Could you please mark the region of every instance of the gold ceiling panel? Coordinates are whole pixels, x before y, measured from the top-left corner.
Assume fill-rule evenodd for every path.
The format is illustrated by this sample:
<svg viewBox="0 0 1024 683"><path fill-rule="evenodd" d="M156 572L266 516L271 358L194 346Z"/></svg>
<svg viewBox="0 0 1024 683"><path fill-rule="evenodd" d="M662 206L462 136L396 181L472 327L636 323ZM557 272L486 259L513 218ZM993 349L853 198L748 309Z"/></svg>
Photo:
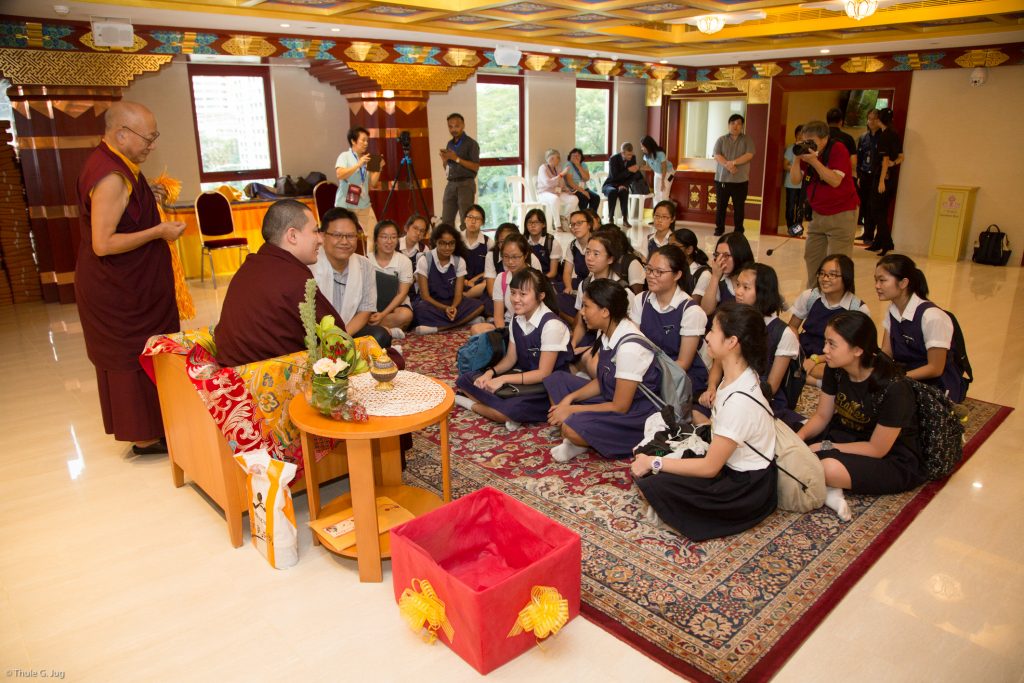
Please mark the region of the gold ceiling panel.
<svg viewBox="0 0 1024 683"><path fill-rule="evenodd" d="M93 86L113 86L126 87L135 77L144 72L155 71L171 61L172 55L108 53L91 53L5 48L0 48L0 72L15 85L28 84Z"/></svg>
<svg viewBox="0 0 1024 683"><path fill-rule="evenodd" d="M123 6L143 15L135 22L143 26L147 9L218 13L267 19L267 33L275 32L281 21L309 22L313 20L335 25L342 31L318 36L324 40L345 36L347 26L416 30L435 34L418 41L444 46L437 36L450 37L450 43L458 44L459 37L479 39L483 35L530 50L530 44L567 47L577 52L589 47L605 52L626 53L649 59L721 53L741 53L738 61L754 60L764 48L791 47L834 47L837 43L863 45L870 54L869 44L927 37L931 40L969 35L988 36L1021 30L1022 0L924 0L885 7L859 22L846 16L838 0L834 9L800 7L800 3L783 0L754 0L738 3L722 0L474 0L397 0L389 2L354 0L174 0L81 0L83 4ZM766 18L728 25L716 34L707 35L690 26L666 22L711 12L727 13L759 9L766 13ZM38 22L26 22L25 38L30 48L47 39ZM247 46L236 46L240 54L263 54L257 37ZM371 54L345 54L357 61L380 61Z"/></svg>

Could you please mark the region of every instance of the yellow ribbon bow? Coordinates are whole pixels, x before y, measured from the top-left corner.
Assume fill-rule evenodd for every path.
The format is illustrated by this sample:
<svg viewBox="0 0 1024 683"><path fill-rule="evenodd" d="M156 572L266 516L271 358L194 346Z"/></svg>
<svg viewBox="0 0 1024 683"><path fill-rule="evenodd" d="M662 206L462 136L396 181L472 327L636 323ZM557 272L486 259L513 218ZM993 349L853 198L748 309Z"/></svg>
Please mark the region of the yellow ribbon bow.
<svg viewBox="0 0 1024 683"><path fill-rule="evenodd" d="M531 600L519 613L517 620L508 637L514 637L525 631L532 631L537 639L541 640L557 633L568 620L568 603L554 587L534 586L531 592Z"/></svg>
<svg viewBox="0 0 1024 683"><path fill-rule="evenodd" d="M423 636L424 642L433 643L437 638L436 632L440 628L448 638L449 643L453 642L454 636L454 631L445 614L445 604L438 597L431 584L426 580L412 579L412 587L404 590L399 601L400 614L414 632L424 631Z"/></svg>

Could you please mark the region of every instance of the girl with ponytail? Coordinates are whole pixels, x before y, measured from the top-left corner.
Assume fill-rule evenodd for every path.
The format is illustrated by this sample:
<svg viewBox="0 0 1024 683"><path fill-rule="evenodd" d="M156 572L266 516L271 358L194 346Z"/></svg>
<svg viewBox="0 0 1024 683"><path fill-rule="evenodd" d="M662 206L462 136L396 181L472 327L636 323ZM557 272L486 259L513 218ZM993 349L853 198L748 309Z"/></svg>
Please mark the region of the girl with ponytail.
<svg viewBox="0 0 1024 683"><path fill-rule="evenodd" d="M835 510L842 521L849 521L852 515L843 493L844 489L863 494L890 494L910 490L925 481L921 463L922 454L918 440L918 418L914 391L893 362L878 346L876 327L869 316L859 311L844 311L830 320L825 329L824 357L827 366L823 376L821 393L816 412L797 433L822 460L827 488L826 505Z"/></svg>
<svg viewBox="0 0 1024 683"><path fill-rule="evenodd" d="M880 300L891 302L883 327L882 350L902 366L908 377L936 387L947 394L953 402L960 403L966 396L966 383L955 363L954 326L952 318L928 299L928 286L924 275L910 257L899 254L889 254L878 261L875 271L875 289Z"/></svg>

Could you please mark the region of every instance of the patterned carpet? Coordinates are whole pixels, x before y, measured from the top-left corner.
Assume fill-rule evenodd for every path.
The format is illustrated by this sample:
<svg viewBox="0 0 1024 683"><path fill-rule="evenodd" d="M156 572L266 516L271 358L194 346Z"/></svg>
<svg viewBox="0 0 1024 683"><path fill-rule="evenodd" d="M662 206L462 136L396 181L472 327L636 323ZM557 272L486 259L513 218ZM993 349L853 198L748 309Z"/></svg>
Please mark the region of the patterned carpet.
<svg viewBox="0 0 1024 683"><path fill-rule="evenodd" d="M560 440L556 429L543 424L511 432L457 406L450 417L453 495L457 497L490 485L524 502L581 534L583 541L583 612L588 618L675 671L695 680L744 681L768 679L941 488L939 482L899 496L847 496L854 518L845 525L828 508L802 515L778 511L753 530L728 538L697 543L642 521L641 500L630 478L626 462L605 461L592 453L566 464L553 463L547 451ZM454 350L469 336L465 331L404 340L408 368L454 383ZM406 475L410 483L439 491L441 474L437 455L437 426L416 435ZM973 452L1012 409L970 399L967 454ZM813 410L814 400L808 390L798 406L802 412Z"/></svg>

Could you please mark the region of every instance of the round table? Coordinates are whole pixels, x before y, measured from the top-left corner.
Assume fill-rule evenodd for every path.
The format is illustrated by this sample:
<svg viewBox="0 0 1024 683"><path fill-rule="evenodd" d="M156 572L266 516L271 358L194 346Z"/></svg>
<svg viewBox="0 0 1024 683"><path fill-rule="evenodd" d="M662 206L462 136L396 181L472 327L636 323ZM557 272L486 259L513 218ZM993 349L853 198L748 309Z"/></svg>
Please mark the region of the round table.
<svg viewBox="0 0 1024 683"><path fill-rule="evenodd" d="M429 378L445 389L445 397L436 407L412 415L397 417L372 417L365 423L339 421L323 416L309 405L301 392L292 399L289 411L291 420L300 431L310 521L352 507L357 543L339 554L357 558L361 582L382 582L381 558L389 556L389 532L379 533L376 499L378 495L387 496L417 516L442 505L442 500L425 489L402 485L399 437L437 423L440 427L440 450L443 502L451 500L448 423L447 419L455 400L451 387L433 378ZM349 471L350 491L321 509L319 490L321 482L317 470L312 439L314 435L344 441ZM314 545L319 544L318 535L314 532Z"/></svg>

